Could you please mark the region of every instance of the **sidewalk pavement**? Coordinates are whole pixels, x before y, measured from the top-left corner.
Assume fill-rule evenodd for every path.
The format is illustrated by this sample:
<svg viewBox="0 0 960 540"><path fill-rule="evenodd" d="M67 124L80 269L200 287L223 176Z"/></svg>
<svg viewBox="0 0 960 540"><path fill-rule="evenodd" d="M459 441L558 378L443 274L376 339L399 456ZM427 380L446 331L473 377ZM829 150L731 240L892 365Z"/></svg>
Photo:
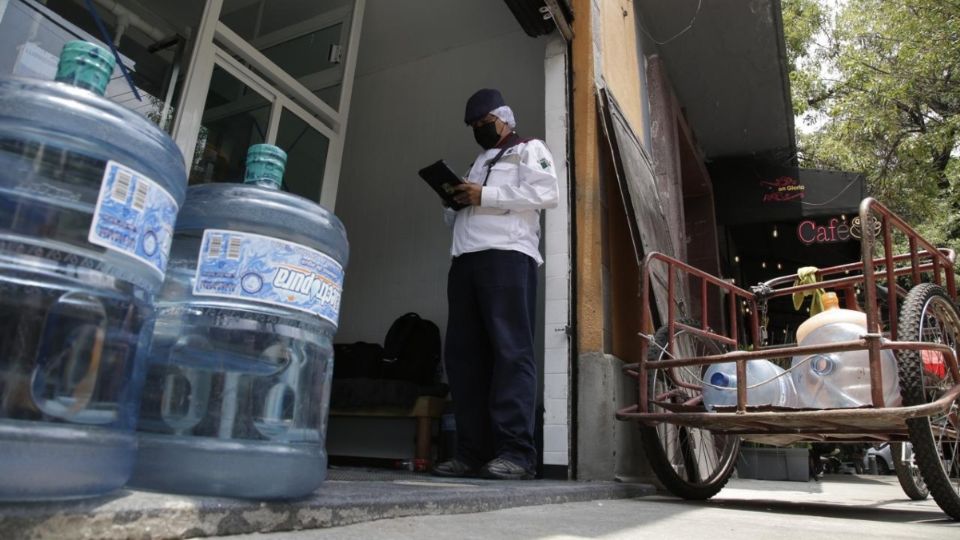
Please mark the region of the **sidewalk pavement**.
<svg viewBox="0 0 960 540"><path fill-rule="evenodd" d="M8 540L50 538L76 539L85 538L109 539L130 538L150 539L229 535L337 527L361 522L408 516L486 512L505 508L607 499L630 498L653 494L651 485L608 482L581 482L546 480L508 482L474 479L438 479L425 474L402 471L375 471L359 469L331 469L328 481L312 496L304 500L266 503L222 498L181 496L125 490L106 497L59 503L0 504L0 539Z"/></svg>
<svg viewBox="0 0 960 540"><path fill-rule="evenodd" d="M833 475L820 482L777 482L733 479L716 498L703 502L684 501L664 495L625 500L593 501L508 509L477 514L424 516L377 521L323 530L238 537L234 540L366 540L372 538L399 540L447 539L468 540L487 540L491 538L569 540L575 539L630 540L643 538L681 540L801 539L806 540L868 539L941 540L960 537L960 523L947 519L932 500L910 501L902 492L894 476L855 476Z"/></svg>
<svg viewBox="0 0 960 540"><path fill-rule="evenodd" d="M455 538L459 540L502 538L561 540L579 538L616 540L641 537L707 540L741 540L745 538L800 538L804 540L848 538L900 538L912 540L960 538L960 522L949 521L932 500L910 501L902 492L894 476L829 476L820 482L776 482L732 479L724 490L711 501L694 502L654 493L650 485L603 482L450 480L410 472L331 469L331 479L312 497L301 501L264 503L221 498L191 497L128 491L97 499L54 504L0 505L0 538L15 540L22 538L182 538L202 536L255 534L237 537L253 540L356 539L380 538L417 540Z"/></svg>

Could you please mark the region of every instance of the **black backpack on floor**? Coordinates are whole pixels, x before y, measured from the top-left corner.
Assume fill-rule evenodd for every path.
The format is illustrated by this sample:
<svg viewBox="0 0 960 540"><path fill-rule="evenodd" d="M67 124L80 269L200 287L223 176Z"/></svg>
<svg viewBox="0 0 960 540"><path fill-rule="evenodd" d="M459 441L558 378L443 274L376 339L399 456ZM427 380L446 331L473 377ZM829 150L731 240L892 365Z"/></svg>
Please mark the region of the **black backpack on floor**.
<svg viewBox="0 0 960 540"><path fill-rule="evenodd" d="M334 344L334 363L333 378L337 380L363 378L378 379L383 376L383 348L380 344L361 342L345 344Z"/></svg>
<svg viewBox="0 0 960 540"><path fill-rule="evenodd" d="M382 373L383 378L410 381L423 386L436 384L440 380L441 344L439 328L435 323L421 318L418 314L410 312L396 319L388 330L384 342Z"/></svg>

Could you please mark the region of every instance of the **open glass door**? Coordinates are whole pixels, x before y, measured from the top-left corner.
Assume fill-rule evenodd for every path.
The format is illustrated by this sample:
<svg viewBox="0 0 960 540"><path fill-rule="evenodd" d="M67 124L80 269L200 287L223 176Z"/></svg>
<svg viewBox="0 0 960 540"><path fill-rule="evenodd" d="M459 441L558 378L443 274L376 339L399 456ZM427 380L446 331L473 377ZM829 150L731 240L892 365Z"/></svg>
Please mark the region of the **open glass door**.
<svg viewBox="0 0 960 540"><path fill-rule="evenodd" d="M182 110L175 129L175 138L187 157L191 183L240 181L246 150L251 144L263 142L278 145L289 154L283 189L333 208L338 178L364 0L334 0L322 3L309 0L290 0L274 4L262 0L208 0L194 50Z"/></svg>

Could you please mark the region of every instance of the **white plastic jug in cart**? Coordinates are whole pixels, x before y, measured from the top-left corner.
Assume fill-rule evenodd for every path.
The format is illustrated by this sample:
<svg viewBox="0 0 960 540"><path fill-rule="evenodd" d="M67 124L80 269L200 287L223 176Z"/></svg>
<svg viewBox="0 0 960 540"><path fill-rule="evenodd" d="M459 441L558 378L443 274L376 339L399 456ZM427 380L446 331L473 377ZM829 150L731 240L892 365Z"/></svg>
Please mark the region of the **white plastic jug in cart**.
<svg viewBox="0 0 960 540"><path fill-rule="evenodd" d="M794 356L791 367L791 375L797 391L800 405L806 408L854 408L872 405L870 382L869 353L865 350L836 353ZM821 296L824 311L808 319L797 329L797 341L800 346L816 345L857 340L867 332L866 313L840 308L836 293L826 293ZM881 367L884 402L888 407L901 404L896 358L892 351L884 349L881 353Z"/></svg>
<svg viewBox="0 0 960 540"><path fill-rule="evenodd" d="M797 407L796 390L790 376L784 374L784 370L768 360L760 359L748 361L746 365L747 387L747 405L752 406L771 405L781 407ZM737 379L735 362L710 365L703 378L703 398L705 407L711 411L720 406L735 406L737 402Z"/></svg>

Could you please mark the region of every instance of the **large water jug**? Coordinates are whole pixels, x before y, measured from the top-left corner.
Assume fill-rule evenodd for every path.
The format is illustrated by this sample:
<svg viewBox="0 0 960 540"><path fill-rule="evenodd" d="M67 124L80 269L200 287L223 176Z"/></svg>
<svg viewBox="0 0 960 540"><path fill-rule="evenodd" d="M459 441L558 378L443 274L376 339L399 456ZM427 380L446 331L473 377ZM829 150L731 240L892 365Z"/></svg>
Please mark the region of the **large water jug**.
<svg viewBox="0 0 960 540"><path fill-rule="evenodd" d="M791 375L797 390L801 407L818 409L837 408L854 408L872 405L868 351L864 350L838 353L794 356L791 366ZM821 296L824 311L808 319L797 330L798 345L820 345L844 341L856 341L867 332L866 313L841 308L834 293L827 293ZM881 352L881 369L884 401L887 407L900 405L899 379L895 354L888 349Z"/></svg>
<svg viewBox="0 0 960 540"><path fill-rule="evenodd" d="M164 276L176 215L187 185L182 155L171 139L148 120L101 97L115 65L111 53L85 42L70 42L63 48L55 82L10 78L0 79L0 500L37 500L98 495L124 485L130 473L134 453L136 408L145 350L152 318L152 302Z"/></svg>
<svg viewBox="0 0 960 540"><path fill-rule="evenodd" d="M154 490L254 498L290 498L308 494L320 486L326 475L325 437L332 371L332 341L336 327L348 247L344 227L334 215L311 201L279 190L286 154L272 145L255 145L248 151L245 184L211 184L190 187L176 228L167 280L157 305L158 316L142 401L138 456L131 485Z"/></svg>
<svg viewBox="0 0 960 540"><path fill-rule="evenodd" d="M767 360L759 359L746 362L747 390L747 406L762 406L766 405L791 408L796 406L796 391L790 378L783 369ZM711 364L703 376L703 403L710 412L717 407L737 406L737 385L736 362Z"/></svg>

